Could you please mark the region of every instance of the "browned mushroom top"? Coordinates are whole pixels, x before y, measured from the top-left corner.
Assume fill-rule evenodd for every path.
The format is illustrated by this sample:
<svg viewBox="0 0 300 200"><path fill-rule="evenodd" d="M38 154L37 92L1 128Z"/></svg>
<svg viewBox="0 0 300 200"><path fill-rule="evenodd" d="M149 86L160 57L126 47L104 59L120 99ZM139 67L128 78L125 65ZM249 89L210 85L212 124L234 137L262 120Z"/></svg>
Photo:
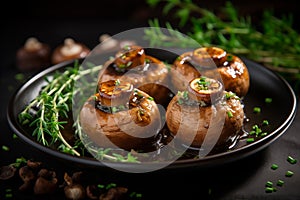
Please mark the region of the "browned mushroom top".
<svg viewBox="0 0 300 200"><path fill-rule="evenodd" d="M213 75L216 76L220 75L224 84L224 88L228 91L232 91L241 97L246 95L248 91L249 87L249 75L248 70L244 62L238 57L234 55L229 53L222 49L218 47L204 47L196 49L192 51L187 52L181 55L173 64L176 76L173 77L173 82L178 90L185 90L189 83L189 81L201 75L209 76ZM176 80L178 76L182 76L180 82Z"/></svg>
<svg viewBox="0 0 300 200"><path fill-rule="evenodd" d="M117 68L122 69L128 69L136 67L145 63L145 52L143 48L139 46L135 45L131 45L133 46L127 46L123 47L121 51L117 52L116 56L115 54L115 58L116 58L114 62Z"/></svg>

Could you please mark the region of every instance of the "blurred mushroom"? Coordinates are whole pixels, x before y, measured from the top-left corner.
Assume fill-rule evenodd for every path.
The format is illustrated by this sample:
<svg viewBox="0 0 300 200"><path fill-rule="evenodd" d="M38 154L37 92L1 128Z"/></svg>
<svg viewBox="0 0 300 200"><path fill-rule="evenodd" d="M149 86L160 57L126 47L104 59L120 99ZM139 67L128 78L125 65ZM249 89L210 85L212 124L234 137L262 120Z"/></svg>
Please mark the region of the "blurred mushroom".
<svg viewBox="0 0 300 200"><path fill-rule="evenodd" d="M11 165L6 165L8 166L4 166L0 167L0 180L6 180L14 176L16 171L16 168L15 167Z"/></svg>
<svg viewBox="0 0 300 200"><path fill-rule="evenodd" d="M64 177L65 183L67 184L64 188L65 198L75 200L84 199L86 195L85 190L81 184L77 183L80 174L73 174L72 178L66 173L65 172Z"/></svg>
<svg viewBox="0 0 300 200"><path fill-rule="evenodd" d="M39 194L37 195L44 194L51 194L55 192L57 188L58 184L58 180L56 177L56 173L53 171L45 169L41 169L38 174L38 177L35 183L34 188L34 194Z"/></svg>
<svg viewBox="0 0 300 200"><path fill-rule="evenodd" d="M26 166L21 167L19 170L19 175L23 182L23 183L19 188L19 190L24 192L29 191L31 190L34 184L34 180L36 179L36 175L35 175L33 170L30 167L26 165Z"/></svg>
<svg viewBox="0 0 300 200"><path fill-rule="evenodd" d="M108 34L102 34L101 36L100 34L99 41L100 42L99 44L93 51L93 53L97 54L101 53L117 51L120 49L124 48L126 46L136 45L136 42L132 40L119 40L113 37Z"/></svg>
<svg viewBox="0 0 300 200"><path fill-rule="evenodd" d="M123 199L124 195L127 193L128 189L124 187L112 187L114 188L110 188L106 193L100 195L99 199L102 200L116 200Z"/></svg>
<svg viewBox="0 0 300 200"><path fill-rule="evenodd" d="M51 63L50 59L51 55L51 49L49 45L41 42L36 38L35 37L31 37L29 38L28 38L23 46L17 50L16 57L16 64L18 69L22 71L31 71L40 69L48 67Z"/></svg>
<svg viewBox="0 0 300 200"><path fill-rule="evenodd" d="M64 43L55 48L52 55L51 60L53 64L57 64L65 61L79 58L83 58L87 56L90 52L90 50L87 46L82 43L77 42L75 41L71 38L66 38L64 41Z"/></svg>

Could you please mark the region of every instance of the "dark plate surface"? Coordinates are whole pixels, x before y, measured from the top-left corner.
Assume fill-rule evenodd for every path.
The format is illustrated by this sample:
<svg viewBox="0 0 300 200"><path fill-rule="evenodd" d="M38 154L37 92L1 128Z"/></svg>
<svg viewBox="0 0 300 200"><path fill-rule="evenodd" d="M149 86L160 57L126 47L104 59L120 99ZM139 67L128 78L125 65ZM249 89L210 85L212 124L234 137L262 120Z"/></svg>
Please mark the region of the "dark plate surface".
<svg viewBox="0 0 300 200"><path fill-rule="evenodd" d="M194 167L203 167L219 165L246 157L259 151L266 147L279 138L291 124L295 116L296 110L296 98L293 90L285 80L270 70L258 64L246 59L243 59L250 73L250 89L247 95L243 100L245 107L245 111L246 115L249 120L245 125L245 129L249 131L253 125L260 124L264 120L268 120L270 124L268 127L268 135L252 143L247 144L245 141L241 141L233 148L229 151L213 154L197 160L193 159L179 160L167 165L164 170ZM42 145L33 138L30 133L25 130L18 121L18 115L24 108L38 93L41 87L45 84L44 77L52 74L57 70L64 70L66 67L73 66L73 61L69 61L51 67L35 75L16 91L11 100L7 112L7 116L10 126L17 135L26 143L44 152L64 161L86 167L94 167L103 169L107 169L108 167L95 159L88 157L78 157L63 153ZM120 163L116 162L111 164L112 167L125 168L139 167L137 163ZM161 59L170 61L175 58L167 54L160 53L156 56ZM253 107L260 107L262 111L258 114L253 112ZM272 98L272 103L268 104L265 102L265 98ZM152 168L155 163L149 163L149 168Z"/></svg>

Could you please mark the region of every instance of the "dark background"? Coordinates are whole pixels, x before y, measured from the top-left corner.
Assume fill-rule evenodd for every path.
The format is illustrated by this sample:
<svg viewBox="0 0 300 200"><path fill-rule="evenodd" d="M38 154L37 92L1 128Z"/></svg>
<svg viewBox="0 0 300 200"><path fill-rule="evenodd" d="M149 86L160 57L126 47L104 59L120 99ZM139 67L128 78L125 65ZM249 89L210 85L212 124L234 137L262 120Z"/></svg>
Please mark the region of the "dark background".
<svg viewBox="0 0 300 200"><path fill-rule="evenodd" d="M24 43L28 37L36 37L41 41L47 43L53 48L62 43L66 37L72 37L76 40L83 43L92 48L99 43L98 38L101 34L107 33L113 35L129 29L148 25L148 19L156 17L164 21L168 20L176 25L176 20L169 15L165 16L161 15L162 5L152 10L143 0L130 0L126 1L118 0L101 1L89 0L81 1L46 0L42 1L10 1L5 3L9 5L2 7L0 15L0 25L1 29L0 38L0 98L1 106L0 115L1 119L0 132L0 146L5 145L11 149L7 152L0 150L0 166L14 162L17 157L23 156L48 161L49 168L60 166L63 171L59 172L78 170L71 167L55 160L18 140L12 140L12 132L7 123L6 117L7 105L11 96L24 80L16 80L15 75L20 73L16 66L15 59L16 52ZM173 172L156 176L154 181L149 175L133 175L134 179L140 181L131 185L137 186L138 191L144 192L155 200L170 196L185 199L192 196L202 197L207 195L210 188L217 199L300 199L300 193L298 188L300 171L299 163L291 168L296 172L293 179L288 180L283 189L273 194L266 194L263 189L265 181L276 177L280 177L289 166L285 161L287 155L295 155L300 160L299 147L299 123L294 123L284 136L268 148L242 161L206 171ZM254 24L259 22L262 11L266 9L273 10L277 16L293 14L294 18L294 27L300 31L300 8L295 5L295 1L279 0L266 1L250 0L234 0L233 5L237 7L241 15L251 15ZM132 177L128 175L123 176L122 180L118 179L118 174L101 174L100 171L97 175L103 182L116 180L126 185ZM223 8L226 1L222 0L206 1L198 0L199 5L216 11ZM20 183L12 181L0 182L0 200L6 187L17 189ZM280 163L282 168L275 173L268 168L275 162ZM38 197L26 196L22 194L15 194L21 199L39 199ZM24 73L25 80L36 72ZM192 182L198 182L201 187L197 188ZM299 121L299 110L295 119ZM163 191L164 194L157 194L157 191Z"/></svg>

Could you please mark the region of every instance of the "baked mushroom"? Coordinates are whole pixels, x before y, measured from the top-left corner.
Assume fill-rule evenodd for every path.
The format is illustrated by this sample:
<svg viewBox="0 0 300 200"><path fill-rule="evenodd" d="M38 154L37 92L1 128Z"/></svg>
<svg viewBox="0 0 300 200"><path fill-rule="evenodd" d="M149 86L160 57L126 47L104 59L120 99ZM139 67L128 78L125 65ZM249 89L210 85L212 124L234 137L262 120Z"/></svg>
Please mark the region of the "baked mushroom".
<svg viewBox="0 0 300 200"><path fill-rule="evenodd" d="M98 92L88 99L84 104L80 112L80 123L84 133L88 136L90 140L100 147L107 148L119 148L127 150L144 150L148 148L153 148L157 135L161 127L161 120L159 110L153 98L141 90L134 88L132 84L118 80L110 80L99 83Z"/></svg>
<svg viewBox="0 0 300 200"><path fill-rule="evenodd" d="M205 47L199 48L191 52L187 52L183 54L173 63L173 67L171 71L172 77L172 82L178 91L186 90L190 80L199 77L200 74L204 76L203 72L205 72L205 76L218 72L222 80L226 91L231 91L235 93L238 97L244 97L247 93L249 89L250 82L249 73L247 68L243 61L238 57L223 50L223 49L216 47ZM217 67L217 71L214 71L215 67Z"/></svg>
<svg viewBox="0 0 300 200"><path fill-rule="evenodd" d="M186 91L179 91L177 95L173 97L167 108L166 115L166 122L169 129L179 143L194 148L207 148L214 147L211 149L218 149L226 147L232 143L239 133L243 126L244 116L243 106L239 98L234 93L225 91L222 83L214 79L201 76L201 77L191 80Z"/></svg>
<svg viewBox="0 0 300 200"><path fill-rule="evenodd" d="M104 66L104 70L101 71L99 75L99 82L104 82L104 81L120 79L130 83L135 87L143 91L153 97L157 103L164 105L170 100L169 97L170 91L167 86L168 86L169 79L167 66L161 61L153 56L147 55L145 51L141 46L135 45L125 46L119 51L115 54L114 58L106 62Z"/></svg>
<svg viewBox="0 0 300 200"><path fill-rule="evenodd" d="M49 45L45 43L40 42L37 38L33 37L29 37L31 38L28 38L23 46L17 50L16 57L16 64L18 69L22 71L29 71L42 69L47 67L50 66L51 60L50 62L51 53L51 49Z"/></svg>
<svg viewBox="0 0 300 200"><path fill-rule="evenodd" d="M55 48L52 55L51 60L53 64L57 64L68 60L83 58L87 56L90 52L90 50L87 46L82 43L74 41L72 38L66 38L64 41L64 43L60 45Z"/></svg>

